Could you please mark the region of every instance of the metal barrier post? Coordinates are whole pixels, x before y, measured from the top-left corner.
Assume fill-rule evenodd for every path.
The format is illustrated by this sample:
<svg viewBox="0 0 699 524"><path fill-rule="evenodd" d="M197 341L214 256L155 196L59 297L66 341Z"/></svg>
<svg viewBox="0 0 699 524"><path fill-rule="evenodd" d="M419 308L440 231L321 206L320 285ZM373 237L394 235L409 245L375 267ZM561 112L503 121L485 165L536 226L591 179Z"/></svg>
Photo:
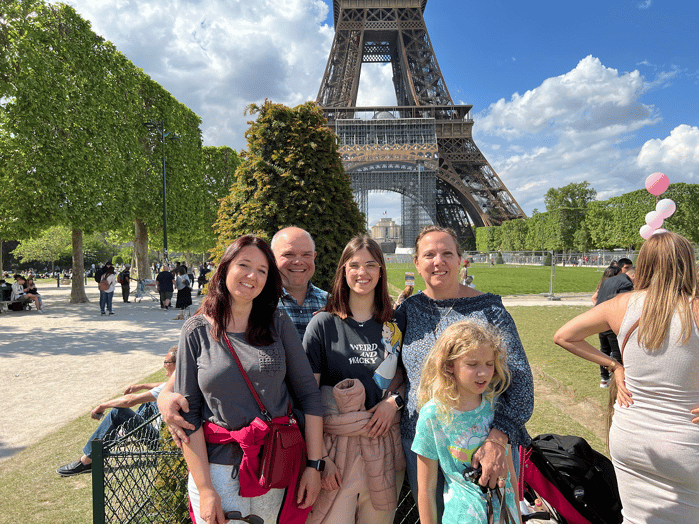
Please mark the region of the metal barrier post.
<svg viewBox="0 0 699 524"><path fill-rule="evenodd" d="M93 524L105 524L105 500L104 477L104 468L103 441L99 439L92 440L92 451L91 455L92 461L92 485L93 507Z"/></svg>

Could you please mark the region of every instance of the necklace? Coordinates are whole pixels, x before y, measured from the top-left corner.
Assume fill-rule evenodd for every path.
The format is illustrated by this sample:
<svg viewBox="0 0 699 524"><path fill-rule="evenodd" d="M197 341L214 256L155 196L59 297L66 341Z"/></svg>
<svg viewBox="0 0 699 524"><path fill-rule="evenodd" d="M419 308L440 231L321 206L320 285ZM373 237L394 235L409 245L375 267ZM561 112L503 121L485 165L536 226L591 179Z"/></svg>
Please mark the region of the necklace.
<svg viewBox="0 0 699 524"><path fill-rule="evenodd" d="M453 299L453 300L451 305L444 316L442 317L439 309L434 302L436 301L431 302L432 307L435 311L436 315L435 315L438 319L434 329L434 333L435 339L438 338L437 332L441 324L444 319L448 318L453 309L454 306L457 299Z"/></svg>

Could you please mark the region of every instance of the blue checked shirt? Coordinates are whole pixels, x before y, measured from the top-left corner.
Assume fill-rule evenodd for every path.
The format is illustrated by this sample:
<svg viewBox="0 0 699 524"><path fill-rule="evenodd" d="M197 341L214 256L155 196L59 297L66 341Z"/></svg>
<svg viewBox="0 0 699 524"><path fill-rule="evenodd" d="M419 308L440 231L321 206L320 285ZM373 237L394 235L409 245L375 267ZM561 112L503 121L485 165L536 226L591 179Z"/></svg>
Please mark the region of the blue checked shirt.
<svg viewBox="0 0 699 524"><path fill-rule="evenodd" d="M307 292L302 306L299 306L296 300L284 289L281 297L279 301L278 308L286 312L292 320L301 340L303 340L306 328L315 313L324 307L327 301L328 293L318 288L309 282Z"/></svg>

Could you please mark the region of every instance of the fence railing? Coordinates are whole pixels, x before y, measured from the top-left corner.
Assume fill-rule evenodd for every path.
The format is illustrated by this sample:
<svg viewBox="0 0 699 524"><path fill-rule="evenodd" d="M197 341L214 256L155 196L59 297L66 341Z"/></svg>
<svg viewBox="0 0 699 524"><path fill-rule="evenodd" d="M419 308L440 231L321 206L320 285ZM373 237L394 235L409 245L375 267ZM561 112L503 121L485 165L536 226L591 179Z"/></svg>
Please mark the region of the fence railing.
<svg viewBox="0 0 699 524"><path fill-rule="evenodd" d="M122 426L103 440L94 440L92 446L93 524L182 524L191 523L188 511L187 486L187 468L180 449L176 447L165 426L161 424L159 414L154 414L137 426L128 428L128 423ZM418 512L406 478L399 499L399 504L393 524L419 524Z"/></svg>
<svg viewBox="0 0 699 524"><path fill-rule="evenodd" d="M183 524L191 522L188 514L187 489L187 468L181 452L175 445L165 427L161 427L159 414L154 414L136 427L129 428L127 423L102 440L94 440L92 448L93 524L115 523L124 524Z"/></svg>

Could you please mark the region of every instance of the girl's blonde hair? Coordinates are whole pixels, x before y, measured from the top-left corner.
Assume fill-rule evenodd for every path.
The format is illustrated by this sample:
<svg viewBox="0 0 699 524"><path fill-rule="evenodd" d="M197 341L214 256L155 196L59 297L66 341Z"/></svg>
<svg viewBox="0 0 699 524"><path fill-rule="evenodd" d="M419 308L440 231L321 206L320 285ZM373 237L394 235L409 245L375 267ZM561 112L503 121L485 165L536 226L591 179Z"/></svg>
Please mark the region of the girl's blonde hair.
<svg viewBox="0 0 699 524"><path fill-rule="evenodd" d="M450 325L441 334L425 361L417 393L418 410L431 399L435 403L439 420L445 424L450 424L452 417L452 408L458 407L459 395L453 372L453 364L455 360L476 350L483 345L493 348L495 357L493 378L484 392L484 397L492 404L495 398L507 389L510 383L510 372L506 362L506 352L498 331L493 326L480 324L470 320L464 320Z"/></svg>
<svg viewBox="0 0 699 524"><path fill-rule="evenodd" d="M681 334L678 343L686 344L692 331L693 325L691 301L697 296L697 271L693 248L687 239L673 231L653 234L643 245L638 256L634 284L635 291L647 291L640 319L638 339L640 345L651 351L659 349L667 338L672 318L675 312L679 315L681 326Z"/></svg>

